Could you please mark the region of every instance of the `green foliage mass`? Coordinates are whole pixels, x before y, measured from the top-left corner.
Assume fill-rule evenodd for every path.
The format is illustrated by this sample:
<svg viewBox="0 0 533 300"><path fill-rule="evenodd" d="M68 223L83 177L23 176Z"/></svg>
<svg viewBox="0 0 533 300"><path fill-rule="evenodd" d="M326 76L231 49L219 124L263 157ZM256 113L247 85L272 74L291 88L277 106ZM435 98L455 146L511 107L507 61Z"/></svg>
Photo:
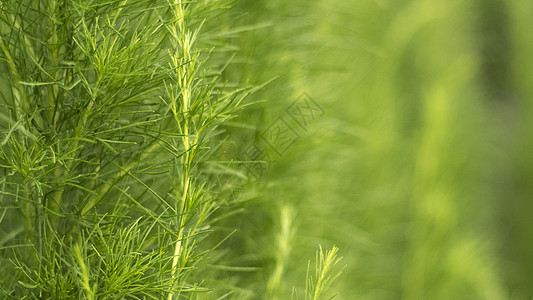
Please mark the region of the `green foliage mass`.
<svg viewBox="0 0 533 300"><path fill-rule="evenodd" d="M533 5L523 0L403 0L319 1L207 0L5 0L0 3L0 299L529 299L533 297L532 218L531 190L533 186L532 131L533 21Z"/></svg>

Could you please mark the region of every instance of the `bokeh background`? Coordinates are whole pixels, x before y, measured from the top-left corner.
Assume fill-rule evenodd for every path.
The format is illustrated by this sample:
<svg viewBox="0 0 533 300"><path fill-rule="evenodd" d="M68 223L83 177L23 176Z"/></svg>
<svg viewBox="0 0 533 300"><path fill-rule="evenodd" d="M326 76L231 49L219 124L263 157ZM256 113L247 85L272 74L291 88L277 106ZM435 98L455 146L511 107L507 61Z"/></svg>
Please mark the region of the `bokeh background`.
<svg viewBox="0 0 533 300"><path fill-rule="evenodd" d="M253 96L265 104L250 108L242 119L259 125L256 133L258 141L302 93L306 93L324 109L324 115L311 121L298 140L281 155L269 157L272 164L253 186L245 188L245 194L254 199L244 206L255 213L241 217L239 228L248 233L234 247L246 253L259 253L249 261L268 258L272 269L283 260L269 253L286 253L283 276L287 291L299 283L317 244L338 246L346 268L331 293L339 299L530 299L533 295L533 201L533 158L532 147L533 59L533 2L518 0L451 0L274 1L254 1L241 1L242 23L264 26L241 37L238 42L244 57L250 58L228 73L256 84L274 80ZM289 250L280 250L287 210L295 214L292 223L295 233L289 236ZM259 215L259 211L275 211L272 207L280 208L277 213ZM265 226L272 234L264 236ZM250 276L250 282L262 279Z"/></svg>

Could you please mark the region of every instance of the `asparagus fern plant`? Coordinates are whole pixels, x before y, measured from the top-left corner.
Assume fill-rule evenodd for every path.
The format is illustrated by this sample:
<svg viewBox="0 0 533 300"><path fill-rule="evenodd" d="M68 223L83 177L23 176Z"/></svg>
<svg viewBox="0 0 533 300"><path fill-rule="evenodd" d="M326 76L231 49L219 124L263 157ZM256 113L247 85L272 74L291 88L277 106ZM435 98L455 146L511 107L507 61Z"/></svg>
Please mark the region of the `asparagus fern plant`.
<svg viewBox="0 0 533 300"><path fill-rule="evenodd" d="M247 96L258 88L229 80L226 68L233 63L237 49L232 41L239 33L252 30L254 26L229 29L215 22L223 19L231 26L231 1L126 0L96 1L61 0L44 1L8 0L0 3L0 144L0 206L0 291L3 297L13 299L219 299L237 294L238 286L223 274L228 268L219 263L225 252L219 250L232 232L217 228L217 220L235 213L228 198L234 188L248 178L234 166L237 159L228 148L230 138L224 126L244 107ZM275 271L270 278L265 295L279 294L283 265L287 259L293 213L287 208L282 213L282 230L278 244L287 251L279 254ZM325 282L322 272L312 293L316 299ZM327 255L328 262L336 255L332 252Z"/></svg>

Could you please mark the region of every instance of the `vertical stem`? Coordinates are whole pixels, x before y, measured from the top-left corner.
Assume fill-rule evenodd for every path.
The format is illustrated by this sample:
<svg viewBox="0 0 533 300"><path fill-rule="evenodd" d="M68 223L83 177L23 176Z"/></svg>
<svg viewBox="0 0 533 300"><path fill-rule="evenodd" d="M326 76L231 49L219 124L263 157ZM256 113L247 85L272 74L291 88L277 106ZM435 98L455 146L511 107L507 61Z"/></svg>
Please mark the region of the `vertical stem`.
<svg viewBox="0 0 533 300"><path fill-rule="evenodd" d="M4 54L11 71L13 78L13 82L15 86L13 86L14 104L16 111L15 115L16 121L21 120L23 117L25 110L27 106L27 100L23 88L20 84L20 76L16 68L16 66L7 46L3 42L2 38L0 36L0 48Z"/></svg>
<svg viewBox="0 0 533 300"><path fill-rule="evenodd" d="M177 74L177 80L176 84L181 92L181 106L177 102L180 96L174 96L172 100L172 111L179 130L182 136L183 145L185 152L180 159L182 192L179 198L180 202L176 203L176 207L178 231L178 237L175 246L172 267L172 275L175 282L179 277L179 263L180 257L183 251L184 228L189 207L188 202L188 198L191 182L190 173L194 148L190 144L189 110L192 93L191 88L191 76L189 72L192 56L191 57L192 44L190 31L186 29L184 4L176 0L175 3L175 16L177 23L177 28L171 28L171 33L174 39L173 46L178 50L171 54L172 61ZM173 300L174 294L172 291L168 296L169 300Z"/></svg>
<svg viewBox="0 0 533 300"><path fill-rule="evenodd" d="M290 254L293 241L293 236L294 232L293 225L295 215L293 206L289 204L284 204L280 209L280 232L278 233L277 240L275 262L275 267L267 283L267 291L268 299L278 300L283 290L283 285L282 281L285 270L287 266L288 259Z"/></svg>
<svg viewBox="0 0 533 300"><path fill-rule="evenodd" d="M26 220L26 224L28 233L29 240L33 240L33 236L34 232L33 231L33 225L31 216L30 205L30 194L27 179L24 179L24 198L25 196L24 203L24 212Z"/></svg>

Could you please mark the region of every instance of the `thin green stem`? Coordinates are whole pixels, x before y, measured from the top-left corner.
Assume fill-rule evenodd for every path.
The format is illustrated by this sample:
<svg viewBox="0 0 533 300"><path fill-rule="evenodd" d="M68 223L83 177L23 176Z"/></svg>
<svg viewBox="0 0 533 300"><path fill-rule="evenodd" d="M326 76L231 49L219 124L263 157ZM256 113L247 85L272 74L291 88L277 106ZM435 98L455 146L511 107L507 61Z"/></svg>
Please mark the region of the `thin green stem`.
<svg viewBox="0 0 533 300"><path fill-rule="evenodd" d="M25 93L23 88L20 84L20 76L17 70L16 65L8 49L0 36L0 47L5 56L5 57L10 68L13 76L13 81L14 85L12 91L13 91L14 99L13 99L16 112L15 117L15 121L22 119L25 109L23 109L27 106Z"/></svg>
<svg viewBox="0 0 533 300"><path fill-rule="evenodd" d="M181 192L180 203L176 203L178 234L175 246L171 270L174 282L178 281L180 276L179 271L179 262L183 249L184 231L188 212L190 205L188 205L191 181L190 173L192 165L192 158L196 147L190 143L190 119L189 110L192 93L192 88L191 83L192 75L189 69L191 62L192 41L190 31L186 28L185 17L185 9L184 4L176 0L174 5L177 23L177 32L175 27L170 29L173 36L175 45L182 51L177 51L172 54L172 61L177 74L177 80L176 85L180 89L182 102L180 106L177 102L178 97L174 97L172 104L172 111L179 130L181 131L183 145L185 152L180 159L180 164L182 169L181 176L182 194ZM173 300L174 294L172 291L168 296L169 300Z"/></svg>

